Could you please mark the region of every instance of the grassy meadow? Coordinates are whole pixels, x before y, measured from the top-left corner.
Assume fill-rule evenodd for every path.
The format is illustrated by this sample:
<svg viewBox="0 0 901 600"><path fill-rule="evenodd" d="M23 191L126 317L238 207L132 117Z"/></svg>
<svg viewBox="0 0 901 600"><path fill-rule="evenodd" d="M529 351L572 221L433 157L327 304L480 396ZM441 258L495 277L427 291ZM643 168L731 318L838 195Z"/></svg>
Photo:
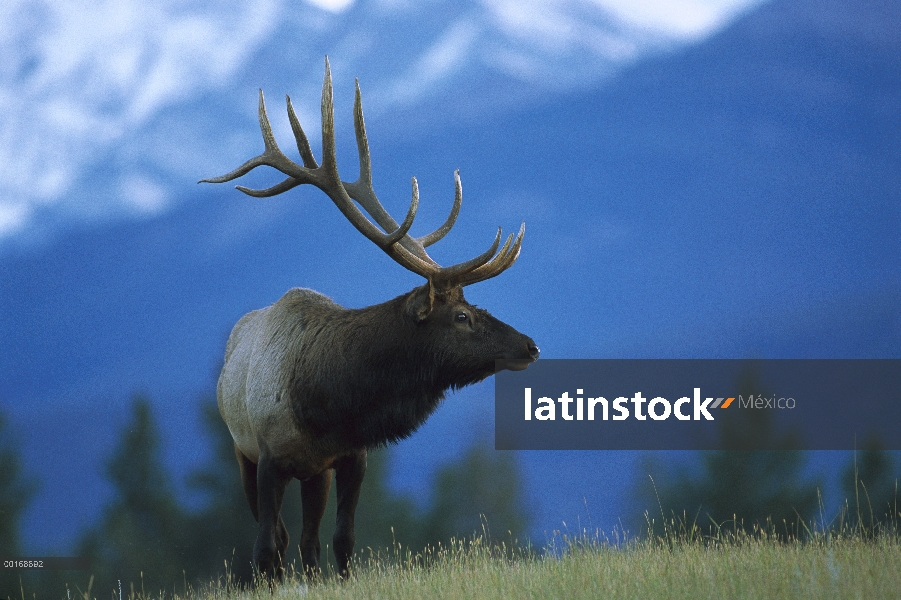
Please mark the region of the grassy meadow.
<svg viewBox="0 0 901 600"><path fill-rule="evenodd" d="M784 598L859 598L870 600L901 597L901 539L896 532L878 533L859 531L843 535L833 533L808 536L805 542L770 533L718 532L713 535L699 535L697 529L683 530L648 539L618 542L562 538L558 548L550 547L540 552L487 545L481 536L413 556L398 547L389 553L362 558L350 580L340 581L328 572L320 581L309 583L293 572L271 590L265 583L254 589L236 589L225 581L212 582L203 589L123 592L123 598L149 599L224 600L378 598L416 599L425 598L672 598L676 599L721 598L777 599ZM79 590L72 598L109 597Z"/></svg>

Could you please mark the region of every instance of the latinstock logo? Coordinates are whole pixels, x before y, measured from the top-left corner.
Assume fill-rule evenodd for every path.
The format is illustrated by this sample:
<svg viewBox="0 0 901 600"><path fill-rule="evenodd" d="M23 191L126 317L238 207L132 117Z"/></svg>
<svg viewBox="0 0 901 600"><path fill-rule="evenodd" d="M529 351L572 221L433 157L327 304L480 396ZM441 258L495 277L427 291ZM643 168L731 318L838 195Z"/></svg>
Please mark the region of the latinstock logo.
<svg viewBox="0 0 901 600"><path fill-rule="evenodd" d="M548 396L537 398L533 407L532 388L526 387L524 391L524 419L529 422L533 418L542 421L556 420L557 415L556 404L560 404L560 418L569 421L594 421L597 417L601 420L623 421L632 418L644 422L649 416L652 420L661 421L674 417L679 420L714 420L714 416L709 410L730 408L736 397L707 397L702 401L701 389L695 386L692 397L683 396L673 403L663 397L658 396L648 400L638 391L631 397L618 396L609 403L607 398L599 396L585 398L583 389L576 389L576 397L570 397L566 390L555 401ZM753 404L754 396L749 396L746 406L756 408ZM682 411L689 408L684 405L691 405L692 411L687 414ZM575 402L575 416L571 411L571 405ZM643 405L648 402L646 412ZM630 402L632 406L631 412L629 406Z"/></svg>

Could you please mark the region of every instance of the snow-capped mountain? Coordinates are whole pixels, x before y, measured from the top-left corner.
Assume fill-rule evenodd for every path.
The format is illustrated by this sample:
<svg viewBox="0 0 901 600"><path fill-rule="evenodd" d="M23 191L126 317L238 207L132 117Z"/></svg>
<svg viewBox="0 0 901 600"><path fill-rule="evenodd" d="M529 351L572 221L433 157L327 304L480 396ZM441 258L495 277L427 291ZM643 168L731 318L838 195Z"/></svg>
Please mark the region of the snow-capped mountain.
<svg viewBox="0 0 901 600"><path fill-rule="evenodd" d="M268 0L226 3L140 2L22 2L4 3L2 22L15 24L0 32L0 111L4 116L0 124L0 247L34 243L74 223L98 224L108 220L152 218L176 207L183 197L179 182L207 166L211 146L225 152L238 137L243 147L252 126L252 91L260 87L299 98L302 115L315 118L323 55L330 54L339 90L351 89L354 76L364 81L371 116L399 126L413 121L432 127L452 118L476 118L524 107L576 89L588 89L641 57L698 40L754 0L694 1L675 5L592 0L466 1L431 0L426 2L391 1L291 3Z"/></svg>

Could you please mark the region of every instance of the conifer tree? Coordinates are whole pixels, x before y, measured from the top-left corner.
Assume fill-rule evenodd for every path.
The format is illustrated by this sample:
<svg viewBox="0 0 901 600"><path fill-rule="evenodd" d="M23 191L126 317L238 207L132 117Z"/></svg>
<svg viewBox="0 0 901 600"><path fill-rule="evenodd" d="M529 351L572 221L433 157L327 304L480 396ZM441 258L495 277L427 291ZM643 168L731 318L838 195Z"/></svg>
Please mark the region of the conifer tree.
<svg viewBox="0 0 901 600"><path fill-rule="evenodd" d="M513 454L505 452L497 452L483 444L476 444L459 461L445 466L436 474L431 508L425 517L424 542L433 544L439 541L446 544L452 537L457 539L479 535L488 534L492 543L504 543L509 547L512 542L522 543L529 519L522 505L521 477Z"/></svg>
<svg viewBox="0 0 901 600"><path fill-rule="evenodd" d="M24 475L19 454L12 441L4 416L0 412L0 557L11 558L22 556L23 549L19 533L20 520L36 489L35 483ZM0 573L0 598L6 598L5 594L15 590L17 594L20 588L19 576L22 572L4 569Z"/></svg>
<svg viewBox="0 0 901 600"><path fill-rule="evenodd" d="M159 442L159 434L148 400L137 396L133 403L133 415L107 468L107 475L115 489L115 498L105 510L100 523L83 538L79 554L91 557L95 579L94 588L99 596L105 596L109 590L117 590L119 580L126 592L133 588L150 594L165 590L181 589L192 574L185 558L189 543L186 517L176 500L170 480L162 464Z"/></svg>

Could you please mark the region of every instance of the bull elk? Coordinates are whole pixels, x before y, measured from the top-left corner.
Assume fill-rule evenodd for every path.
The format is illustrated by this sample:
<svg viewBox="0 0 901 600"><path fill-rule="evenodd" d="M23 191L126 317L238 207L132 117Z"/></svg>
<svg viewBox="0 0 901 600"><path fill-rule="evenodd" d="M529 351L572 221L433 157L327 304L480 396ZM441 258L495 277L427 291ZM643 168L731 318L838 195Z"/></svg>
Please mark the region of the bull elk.
<svg viewBox="0 0 901 600"><path fill-rule="evenodd" d="M287 110L303 167L282 154L272 134L261 90L258 115L266 151L224 176L203 180L214 184L231 181L262 165L274 167L288 178L264 191L237 186L239 190L254 197L270 197L307 183L323 191L359 232L402 266L428 280L425 284L384 303L360 309L346 309L311 289L292 288L273 305L248 313L237 322L229 337L217 390L218 408L232 436L244 491L259 528L252 557L260 574L281 577L289 537L279 512L284 492L292 477L302 481L303 526L300 545L303 566L308 575L319 572L319 530L334 469L338 502L333 547L340 575L346 576L354 545L354 514L366 468L366 450L410 436L436 408L448 389L456 389L482 380L500 369L522 370L539 357L539 350L532 339L464 300L463 287L499 275L518 259L525 225L499 249L500 228L490 249L470 260L447 267L439 266L424 249L444 237L454 225L463 198L459 174L455 172L455 200L448 220L435 231L418 239L407 235L418 209L419 195L415 177L409 211L400 226L385 210L372 189L370 157L358 82L355 96L354 119L361 174L355 183L341 182L336 162L331 75L327 58L322 96L322 164L318 165L288 97ZM381 228L374 225L353 201L356 201Z"/></svg>

